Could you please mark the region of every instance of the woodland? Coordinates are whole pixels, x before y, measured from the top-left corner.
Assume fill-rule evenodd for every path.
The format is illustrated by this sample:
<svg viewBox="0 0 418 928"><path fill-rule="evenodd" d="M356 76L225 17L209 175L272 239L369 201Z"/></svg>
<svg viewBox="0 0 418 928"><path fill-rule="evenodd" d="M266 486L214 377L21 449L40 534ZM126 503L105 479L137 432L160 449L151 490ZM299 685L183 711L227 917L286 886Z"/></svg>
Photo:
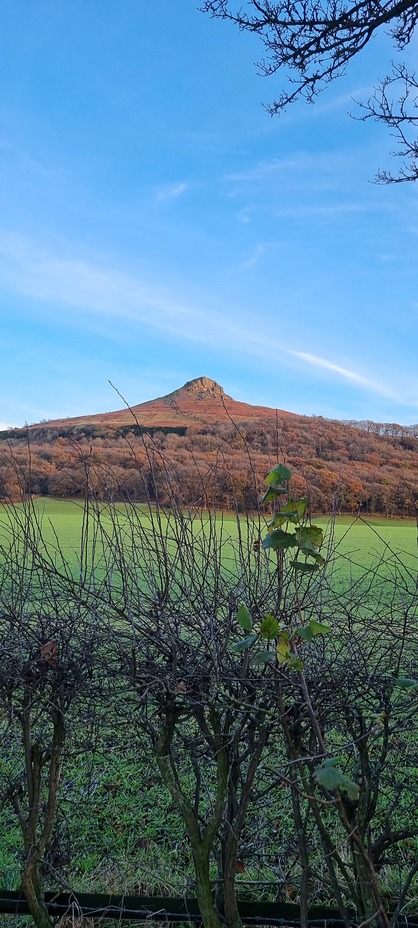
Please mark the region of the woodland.
<svg viewBox="0 0 418 928"><path fill-rule="evenodd" d="M171 469L181 484L183 497L188 505L243 511L254 510L265 473L280 459L292 470L291 492L295 496L307 496L311 512L379 514L389 517L414 517L418 501L418 427L369 422L350 423L272 411L271 418L236 422L232 419L189 426L141 427L134 422L117 427L95 423L51 425L47 423L0 433L0 501L19 500L22 492L59 498L81 498L87 491L99 498L136 501L158 500L163 505L170 503L167 474Z"/></svg>

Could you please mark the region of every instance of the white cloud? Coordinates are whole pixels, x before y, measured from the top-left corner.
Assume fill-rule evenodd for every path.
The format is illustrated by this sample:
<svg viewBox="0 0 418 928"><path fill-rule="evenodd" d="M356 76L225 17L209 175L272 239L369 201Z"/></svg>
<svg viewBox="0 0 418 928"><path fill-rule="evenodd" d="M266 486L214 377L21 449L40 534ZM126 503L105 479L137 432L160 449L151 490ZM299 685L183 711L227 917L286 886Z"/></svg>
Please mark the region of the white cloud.
<svg viewBox="0 0 418 928"><path fill-rule="evenodd" d="M334 96L330 94L325 96L318 97L312 105L301 107L296 110L286 112L286 125L293 123L301 123L305 124L307 120L313 119L314 120L338 111L348 114L354 112L358 101L369 97L373 88L373 83L363 84L349 91Z"/></svg>
<svg viewBox="0 0 418 928"><path fill-rule="evenodd" d="M363 375L343 367L335 363L318 356L308 353L290 349L287 349L286 353L303 361L311 365L322 368L328 371L335 373L341 377L372 390L380 395L388 397L392 395L384 386L371 380Z"/></svg>
<svg viewBox="0 0 418 928"><path fill-rule="evenodd" d="M249 224L251 221L249 208L243 208L236 214L236 218L240 223L245 224Z"/></svg>
<svg viewBox="0 0 418 928"><path fill-rule="evenodd" d="M184 182L179 182L172 184L167 184L160 187L157 191L156 195L156 199L158 202L169 201L167 200L177 199L187 190L188 184Z"/></svg>
<svg viewBox="0 0 418 928"><path fill-rule="evenodd" d="M245 183L257 181L264 181L269 179L274 175L285 170L292 170L298 168L301 162L301 156L283 159L276 158L269 160L259 161L257 164L242 171L228 174L226 178L227 181L238 183Z"/></svg>
<svg viewBox="0 0 418 928"><path fill-rule="evenodd" d="M277 243L273 242L258 242L253 249L251 254L248 259L244 260L239 266L242 268L250 268L256 265L266 252L272 249L277 247Z"/></svg>
<svg viewBox="0 0 418 928"><path fill-rule="evenodd" d="M99 266L78 257L64 257L53 254L38 243L23 236L0 234L0 282L9 289L33 299L71 306L72 310L79 310L81 315L88 313L98 316L146 323L155 328L175 332L179 332L179 325L190 325L191 312L187 307L171 298L161 286L155 286L139 277L116 268Z"/></svg>

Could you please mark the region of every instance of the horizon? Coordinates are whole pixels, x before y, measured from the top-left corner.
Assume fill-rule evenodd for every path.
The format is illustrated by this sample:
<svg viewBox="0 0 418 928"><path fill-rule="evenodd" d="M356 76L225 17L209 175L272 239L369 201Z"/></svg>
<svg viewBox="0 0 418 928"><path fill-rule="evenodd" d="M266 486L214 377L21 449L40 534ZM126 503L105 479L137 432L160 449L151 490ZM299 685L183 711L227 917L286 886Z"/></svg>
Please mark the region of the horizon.
<svg viewBox="0 0 418 928"><path fill-rule="evenodd" d="M381 126L349 117L388 68L394 53L387 35L377 38L311 106L299 102L278 118L269 118L264 108L280 90L280 78L261 79L254 64L263 54L258 39L201 13L193 0L174 8L171 0L158 0L140 10L128 0L121 0L117 12L111 2L41 0L34 9L19 1L6 7L3 25L1 158L0 291L2 304L0 428L118 409L114 385L131 406L168 394L206 370L236 401L331 419L414 424L418 422L418 377L415 358L418 332L417 191L413 184L375 185L376 169L390 167L391 138Z"/></svg>

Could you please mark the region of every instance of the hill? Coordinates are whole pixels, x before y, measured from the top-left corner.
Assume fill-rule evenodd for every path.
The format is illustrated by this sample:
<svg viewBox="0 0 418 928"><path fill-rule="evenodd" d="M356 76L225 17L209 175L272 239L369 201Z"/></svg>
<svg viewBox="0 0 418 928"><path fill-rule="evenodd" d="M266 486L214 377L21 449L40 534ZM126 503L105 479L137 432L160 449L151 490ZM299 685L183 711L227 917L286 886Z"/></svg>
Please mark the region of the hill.
<svg viewBox="0 0 418 928"><path fill-rule="evenodd" d="M291 489L294 495L308 495L312 511L328 512L333 508L341 512L411 516L415 514L418 501L418 429L391 424L343 422L299 415L284 410L246 404L234 400L211 378L199 377L169 394L132 407L105 413L50 421L0 433L0 499L17 499L22 492L65 497L83 496L86 491L107 499L155 499L168 504L174 480L185 501L192 504L222 507L254 508L266 472L279 460L287 463L293 474Z"/></svg>
<svg viewBox="0 0 418 928"><path fill-rule="evenodd" d="M236 401L226 393L220 385L210 378L203 376L187 382L180 388L164 396L113 412L48 421L47 426L51 428L114 427L139 425L146 428L195 427L199 428L210 423L214 425L230 420L237 422L270 418L275 415L275 410L267 407L255 406ZM30 426L31 432L40 428L40 424ZM293 414L280 410L281 416L290 416Z"/></svg>

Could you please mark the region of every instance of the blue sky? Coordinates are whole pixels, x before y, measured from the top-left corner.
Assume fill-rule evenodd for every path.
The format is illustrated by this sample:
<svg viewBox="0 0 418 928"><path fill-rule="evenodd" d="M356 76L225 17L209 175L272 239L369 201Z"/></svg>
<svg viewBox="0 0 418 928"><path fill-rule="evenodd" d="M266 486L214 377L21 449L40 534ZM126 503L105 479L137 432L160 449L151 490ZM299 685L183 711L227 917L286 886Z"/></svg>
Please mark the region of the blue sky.
<svg viewBox="0 0 418 928"><path fill-rule="evenodd" d="M259 77L254 62L263 54L258 40L199 13L196 0L88 0L3 0L0 46L0 255L1 355L0 426L120 408L121 402L107 381L111 380L132 405L166 393L198 375L212 376L236 399L318 416L418 423L418 187L408 184L385 187L372 184L376 169L390 166L389 150L394 146L383 127L350 119L354 99L367 100L374 80L388 72L393 55L389 41L381 36L313 106L297 104L279 118L269 118L263 106L279 92L281 82Z"/></svg>

